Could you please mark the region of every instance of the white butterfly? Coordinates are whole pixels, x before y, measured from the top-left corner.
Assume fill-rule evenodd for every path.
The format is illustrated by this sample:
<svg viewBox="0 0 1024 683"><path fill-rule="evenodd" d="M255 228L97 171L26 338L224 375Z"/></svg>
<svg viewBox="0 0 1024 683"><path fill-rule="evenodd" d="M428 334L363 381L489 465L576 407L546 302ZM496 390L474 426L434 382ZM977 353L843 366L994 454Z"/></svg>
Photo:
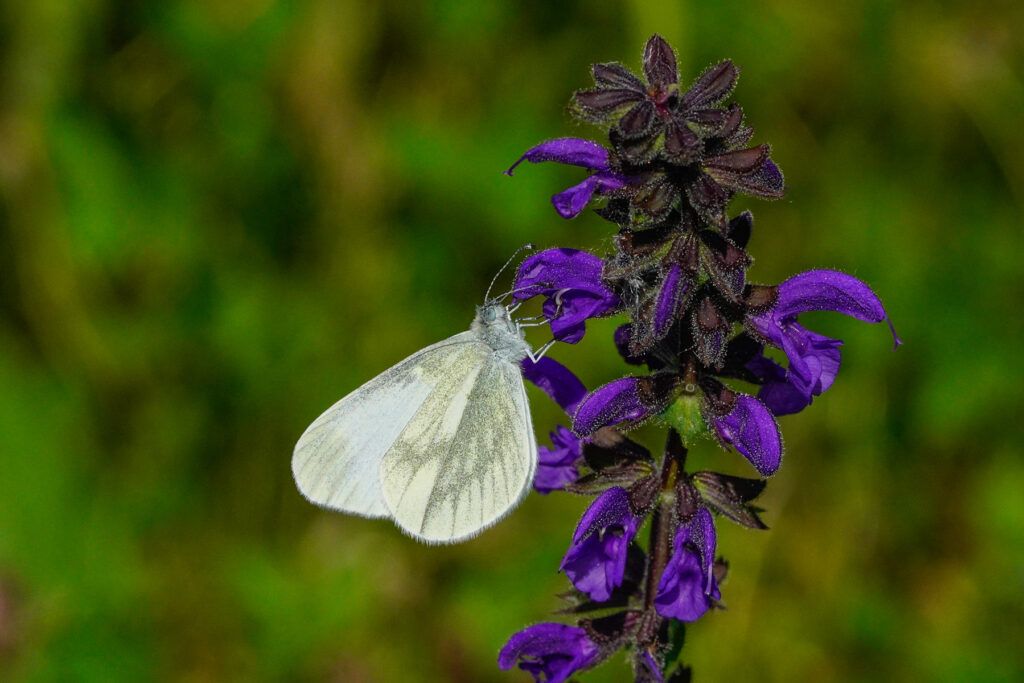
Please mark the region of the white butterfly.
<svg viewBox="0 0 1024 683"><path fill-rule="evenodd" d="M511 319L510 310L493 300L479 308L469 330L421 350L371 380L335 404L308 427L295 447L291 466L298 488L311 502L335 510L373 518L391 518L405 533L427 543L453 543L472 537L502 519L529 493L537 463L536 442L519 362L533 355L520 325Z"/></svg>

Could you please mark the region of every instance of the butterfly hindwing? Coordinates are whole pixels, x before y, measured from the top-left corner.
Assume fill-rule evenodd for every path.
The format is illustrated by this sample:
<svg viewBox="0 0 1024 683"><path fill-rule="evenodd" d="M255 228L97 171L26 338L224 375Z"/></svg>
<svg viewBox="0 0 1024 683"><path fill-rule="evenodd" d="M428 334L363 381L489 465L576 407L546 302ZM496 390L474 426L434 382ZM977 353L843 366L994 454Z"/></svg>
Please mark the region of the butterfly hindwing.
<svg viewBox="0 0 1024 683"><path fill-rule="evenodd" d="M452 543L469 538L500 520L525 496L531 485L536 465L536 447L523 380L518 367L496 353L486 344L480 342L458 346L458 355L438 371L439 381L380 462L380 477L383 499L393 519L405 531L420 540L435 543Z"/></svg>
<svg viewBox="0 0 1024 683"><path fill-rule="evenodd" d="M378 475L381 460L438 385L450 373L444 368L460 355L451 349L479 345L474 334L464 332L420 351L387 370L343 398L326 411L306 429L295 447L292 462L293 475L300 491L313 503L332 509L368 517L389 517L389 512L382 498Z"/></svg>

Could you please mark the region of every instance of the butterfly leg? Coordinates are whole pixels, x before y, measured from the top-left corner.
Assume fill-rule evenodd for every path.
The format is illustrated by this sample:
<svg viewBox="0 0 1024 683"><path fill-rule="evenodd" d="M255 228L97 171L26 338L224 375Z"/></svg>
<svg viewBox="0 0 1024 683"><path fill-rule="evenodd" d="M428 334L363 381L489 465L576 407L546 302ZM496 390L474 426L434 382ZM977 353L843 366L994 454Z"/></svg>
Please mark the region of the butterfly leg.
<svg viewBox="0 0 1024 683"><path fill-rule="evenodd" d="M562 299L563 294L570 290L564 289L558 292L554 298L556 305L556 309L550 317L543 315L527 317L516 320L517 327L522 328L540 326L548 323L559 316L562 311L563 304ZM518 308L518 303L515 308L509 310L511 312ZM531 322L539 320L541 322ZM523 321L532 321L525 323Z"/></svg>
<svg viewBox="0 0 1024 683"><path fill-rule="evenodd" d="M533 363L538 362L550 349L556 342L557 340L553 338L540 347L536 352L529 351L528 356Z"/></svg>

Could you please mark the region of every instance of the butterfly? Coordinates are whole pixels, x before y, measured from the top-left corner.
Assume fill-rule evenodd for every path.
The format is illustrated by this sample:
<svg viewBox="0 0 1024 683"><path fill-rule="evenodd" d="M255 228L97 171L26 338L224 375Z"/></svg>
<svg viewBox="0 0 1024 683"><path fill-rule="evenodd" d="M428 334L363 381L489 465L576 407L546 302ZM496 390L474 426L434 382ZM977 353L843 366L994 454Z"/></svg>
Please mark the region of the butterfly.
<svg viewBox="0 0 1024 683"><path fill-rule="evenodd" d="M510 318L513 310L491 299L486 303L478 308L469 330L422 349L353 391L328 409L305 430L294 449L291 468L299 490L310 502L330 509L370 518L391 518L403 532L425 543L455 543L472 537L504 518L530 491L537 464L537 448L520 363L524 358L537 358L524 338L523 325Z"/></svg>

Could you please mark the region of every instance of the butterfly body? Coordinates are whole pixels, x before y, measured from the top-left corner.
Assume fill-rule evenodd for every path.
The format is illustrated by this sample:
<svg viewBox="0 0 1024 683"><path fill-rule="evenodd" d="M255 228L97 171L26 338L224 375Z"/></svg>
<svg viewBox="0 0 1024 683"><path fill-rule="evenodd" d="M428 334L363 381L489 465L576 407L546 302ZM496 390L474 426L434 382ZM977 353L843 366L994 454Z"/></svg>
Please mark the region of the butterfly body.
<svg viewBox="0 0 1024 683"><path fill-rule="evenodd" d="M505 307L493 302L479 308L470 330L423 349L363 385L323 413L299 438L291 463L298 488L311 502L331 509L368 517L391 518L404 532L427 543L451 543L470 538L504 517L529 491L537 463L536 444L519 363L532 351Z"/></svg>

